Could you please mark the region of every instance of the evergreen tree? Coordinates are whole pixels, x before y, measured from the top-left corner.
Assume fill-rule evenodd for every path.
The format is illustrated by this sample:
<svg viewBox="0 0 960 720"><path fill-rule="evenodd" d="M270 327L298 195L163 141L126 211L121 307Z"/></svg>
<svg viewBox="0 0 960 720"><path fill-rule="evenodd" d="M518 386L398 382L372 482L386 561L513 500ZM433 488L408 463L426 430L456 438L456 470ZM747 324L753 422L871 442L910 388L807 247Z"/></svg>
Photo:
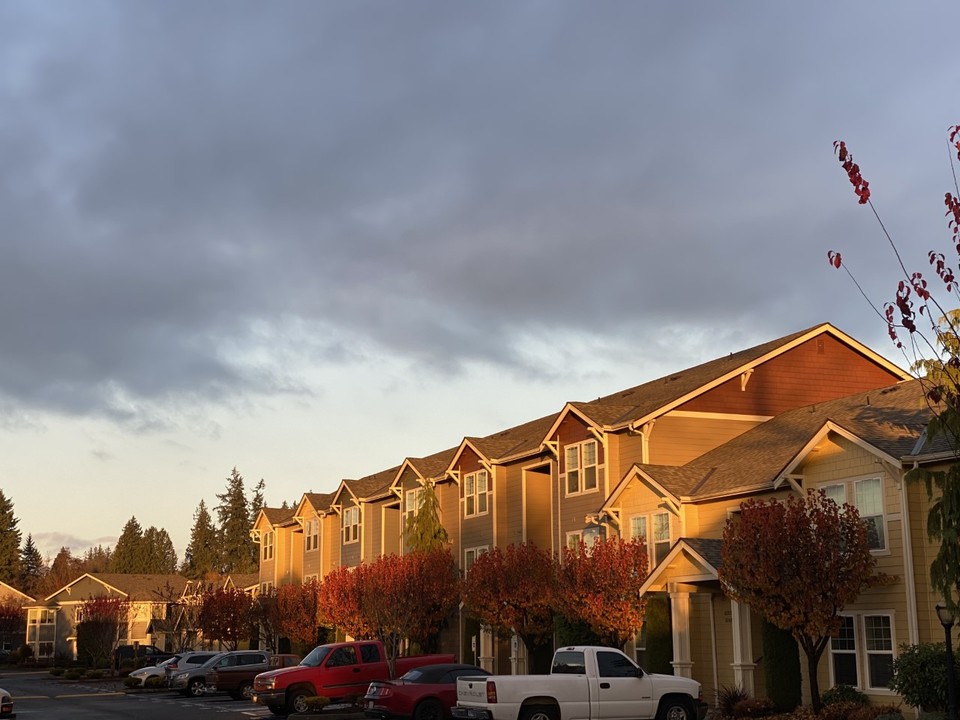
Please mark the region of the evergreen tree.
<svg viewBox="0 0 960 720"><path fill-rule="evenodd" d="M112 560L112 550L108 546L105 550L101 544L87 549L83 556L81 563L83 572L94 573L103 573L110 571Z"/></svg>
<svg viewBox="0 0 960 720"><path fill-rule="evenodd" d="M134 515L124 526L113 552L111 567L111 572L122 573L134 573L149 572L143 568L147 566L143 530Z"/></svg>
<svg viewBox="0 0 960 720"><path fill-rule="evenodd" d="M141 572L164 574L171 574L176 572L177 566L177 556L171 539L165 529L159 529L152 526L144 532L142 541L145 558L145 569Z"/></svg>
<svg viewBox="0 0 960 720"><path fill-rule="evenodd" d="M33 595L38 590L46 570L45 564L42 556L32 539L32 534L28 534L27 538L21 550L21 579L19 589L29 595Z"/></svg>
<svg viewBox="0 0 960 720"><path fill-rule="evenodd" d="M73 557L69 548L61 547L58 553L50 565L50 567L41 584L41 594L46 595L54 592L77 578L80 573L81 561Z"/></svg>
<svg viewBox="0 0 960 720"><path fill-rule="evenodd" d="M186 576L192 579L197 579L209 572L216 570L220 567L217 531L204 501L202 498L194 514L194 523L191 530L190 541L185 551L181 572Z"/></svg>
<svg viewBox="0 0 960 720"><path fill-rule="evenodd" d="M256 548L249 534L252 522L250 517L248 504L244 488L244 481L235 466L228 478L225 492L216 496L220 502L216 509L219 522L218 534L222 553L220 571L226 573L242 573L253 572L257 570Z"/></svg>
<svg viewBox="0 0 960 720"><path fill-rule="evenodd" d="M14 514L14 506L13 501L5 496L2 490L0 490L0 580L14 586L18 584L21 574L21 557L20 553L21 533L17 526L19 521Z"/></svg>
<svg viewBox="0 0 960 720"><path fill-rule="evenodd" d="M446 547L448 543L448 535L440 519L440 507L433 483L426 483L423 487L419 499L419 505L412 514L408 516L404 531L405 540L411 549L426 551Z"/></svg>

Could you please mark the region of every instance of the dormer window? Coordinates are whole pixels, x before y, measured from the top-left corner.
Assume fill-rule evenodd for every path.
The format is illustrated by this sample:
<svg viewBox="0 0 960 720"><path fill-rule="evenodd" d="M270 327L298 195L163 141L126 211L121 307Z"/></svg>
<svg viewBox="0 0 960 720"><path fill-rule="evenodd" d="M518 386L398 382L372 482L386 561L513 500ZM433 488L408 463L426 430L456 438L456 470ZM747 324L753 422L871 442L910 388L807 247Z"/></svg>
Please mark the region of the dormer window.
<svg viewBox="0 0 960 720"><path fill-rule="evenodd" d="M470 517L488 513L489 478L487 470L481 470L476 472L468 474L464 477L464 517Z"/></svg>
<svg viewBox="0 0 960 720"><path fill-rule="evenodd" d="M599 464L598 453L598 444L596 440L589 440L565 447L564 454L566 482L565 486L567 495L572 495L596 491L603 476L603 467Z"/></svg>
<svg viewBox="0 0 960 720"><path fill-rule="evenodd" d="M424 487L419 487L415 489L407 490L405 494L404 505L404 526L410 522L411 518L415 516L419 510L423 501L424 491Z"/></svg>
<svg viewBox="0 0 960 720"><path fill-rule="evenodd" d="M274 556L274 533L271 531L263 534L262 539L262 560L267 561L272 560Z"/></svg>
<svg viewBox="0 0 960 720"><path fill-rule="evenodd" d="M358 542L360 535L360 508L356 506L344 508L342 518L342 522L343 544Z"/></svg>

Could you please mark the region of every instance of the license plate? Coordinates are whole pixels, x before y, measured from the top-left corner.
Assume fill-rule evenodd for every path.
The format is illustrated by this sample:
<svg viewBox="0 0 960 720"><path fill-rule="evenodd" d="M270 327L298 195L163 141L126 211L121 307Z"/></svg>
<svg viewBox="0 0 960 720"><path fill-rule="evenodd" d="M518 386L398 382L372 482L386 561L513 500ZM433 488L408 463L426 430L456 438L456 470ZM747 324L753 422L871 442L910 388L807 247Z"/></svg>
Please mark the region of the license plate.
<svg viewBox="0 0 960 720"><path fill-rule="evenodd" d="M370 701L367 701L366 708L371 711L374 707L374 701L372 700L368 700Z"/></svg>

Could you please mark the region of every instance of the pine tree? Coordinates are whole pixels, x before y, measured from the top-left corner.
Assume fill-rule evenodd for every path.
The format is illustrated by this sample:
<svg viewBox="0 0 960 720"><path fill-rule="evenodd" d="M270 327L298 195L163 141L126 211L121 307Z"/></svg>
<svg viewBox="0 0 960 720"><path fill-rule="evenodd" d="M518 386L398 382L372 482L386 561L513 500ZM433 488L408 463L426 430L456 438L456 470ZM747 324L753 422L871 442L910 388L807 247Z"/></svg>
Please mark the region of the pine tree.
<svg viewBox="0 0 960 720"><path fill-rule="evenodd" d="M253 572L257 569L255 547L249 535L251 523L248 504L244 489L244 481L235 466L228 478L225 492L216 496L221 503L216 508L219 521L218 534L222 553L220 571L226 573L242 573Z"/></svg>
<svg viewBox="0 0 960 720"><path fill-rule="evenodd" d="M192 579L197 579L209 572L219 569L220 565L217 532L205 503L202 498L194 514L194 522L191 532L190 541L185 551L181 572L186 576Z"/></svg>
<svg viewBox="0 0 960 720"><path fill-rule="evenodd" d="M112 550L108 546L105 550L101 544L87 549L81 561L83 572L94 573L103 573L110 571L112 560Z"/></svg>
<svg viewBox="0 0 960 720"><path fill-rule="evenodd" d="M41 584L41 594L50 594L76 579L80 571L81 561L73 557L69 548L62 546L53 561Z"/></svg>
<svg viewBox="0 0 960 720"><path fill-rule="evenodd" d="M42 556L32 539L32 534L28 534L27 538L21 550L21 574L20 589L29 595L33 595L39 587L46 570L45 564Z"/></svg>
<svg viewBox="0 0 960 720"><path fill-rule="evenodd" d="M12 499L8 499L0 489L0 581L13 585L18 584L21 574L21 557L20 553L21 533L17 526L19 521L14 514L14 505Z"/></svg>
<svg viewBox="0 0 960 720"><path fill-rule="evenodd" d="M143 572L162 574L171 574L176 572L177 564L177 556L171 539L165 529L159 529L152 526L143 533L143 549L145 557L145 564Z"/></svg>
<svg viewBox="0 0 960 720"><path fill-rule="evenodd" d="M111 571L117 573L135 573L148 572L144 569L147 561L142 528L133 515L124 526L113 552L111 567Z"/></svg>
<svg viewBox="0 0 960 720"><path fill-rule="evenodd" d="M414 513L408 516L404 531L404 535L407 543L412 550L419 550L426 551L446 547L448 543L448 535L440 519L440 507L433 483L426 483L422 489L419 504Z"/></svg>

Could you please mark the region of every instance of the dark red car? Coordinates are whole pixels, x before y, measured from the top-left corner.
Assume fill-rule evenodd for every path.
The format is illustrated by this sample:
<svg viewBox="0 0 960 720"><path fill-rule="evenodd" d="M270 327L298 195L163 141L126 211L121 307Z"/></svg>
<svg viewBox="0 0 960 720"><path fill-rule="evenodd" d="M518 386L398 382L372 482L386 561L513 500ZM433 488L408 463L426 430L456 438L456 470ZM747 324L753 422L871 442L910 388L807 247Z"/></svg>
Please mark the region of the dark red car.
<svg viewBox="0 0 960 720"><path fill-rule="evenodd" d="M371 681L363 701L365 716L382 720L390 718L411 718L415 720L443 720L451 717L450 708L456 704L457 689L456 682L458 677L486 676L491 674L481 668L473 665L447 663L424 666L411 670L395 681Z"/></svg>

